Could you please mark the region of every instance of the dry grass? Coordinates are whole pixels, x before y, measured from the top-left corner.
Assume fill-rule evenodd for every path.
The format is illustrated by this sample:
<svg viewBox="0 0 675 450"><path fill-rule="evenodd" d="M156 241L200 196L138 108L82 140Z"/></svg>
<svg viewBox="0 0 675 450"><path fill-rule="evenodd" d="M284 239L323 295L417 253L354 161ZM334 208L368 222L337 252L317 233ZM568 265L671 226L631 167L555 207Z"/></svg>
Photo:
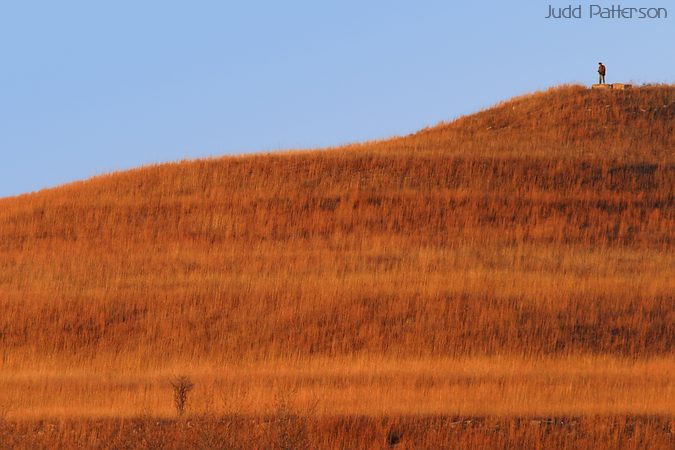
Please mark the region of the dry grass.
<svg viewBox="0 0 675 450"><path fill-rule="evenodd" d="M202 417L181 421L150 419L56 420L0 423L0 440L15 450L100 448L181 450L187 448L236 450L253 448L306 450L321 449L360 449L435 450L441 448L471 450L593 449L598 450L668 450L672 448L672 435L675 425L672 419L652 416L626 417L561 417L549 418L419 417L383 418L360 417L310 418L291 415L276 415L256 418L233 416L219 418Z"/></svg>
<svg viewBox="0 0 675 450"><path fill-rule="evenodd" d="M311 416L419 416L442 415L482 416L611 415L622 414L669 415L675 402L674 361L670 358L655 358L640 362L619 360L611 357L580 357L527 360L513 358L484 357L451 360L429 359L344 359L328 358L293 362L286 360L224 365L193 364L188 374L195 387L190 393L187 412L191 415L240 415L257 416L274 414L280 395L296 411L311 411ZM45 417L136 417L149 414L165 418L176 417L171 380L187 366L178 360L175 365L141 371L137 369L99 370L31 369L0 374L0 384L7 389L0 393L0 404L13 405L6 415L8 419L37 419Z"/></svg>
<svg viewBox="0 0 675 450"><path fill-rule="evenodd" d="M147 414L167 417L172 406L163 379L185 373L195 380L195 411L204 412L210 397L213 411L257 414L270 408L277 389L296 389L304 403L318 397L318 406L342 414L666 414L673 411L675 255L673 251L675 164L675 87L666 86L602 93L571 86L512 100L486 111L406 137L331 150L218 159L153 166L0 201L0 397L16 417ZM242 387L227 403L218 399L226 385Z"/></svg>

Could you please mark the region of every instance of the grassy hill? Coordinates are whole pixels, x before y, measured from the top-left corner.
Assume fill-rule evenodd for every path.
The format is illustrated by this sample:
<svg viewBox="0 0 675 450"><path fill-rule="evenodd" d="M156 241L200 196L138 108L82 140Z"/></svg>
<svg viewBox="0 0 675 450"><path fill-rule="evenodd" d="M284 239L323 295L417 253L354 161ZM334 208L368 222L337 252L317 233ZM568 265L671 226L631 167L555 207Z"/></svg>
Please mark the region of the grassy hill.
<svg viewBox="0 0 675 450"><path fill-rule="evenodd" d="M567 86L507 101L484 111L404 137L323 150L222 158L157 165L104 176L36 193L0 200L0 383L13 388L0 391L0 401L17 417L173 414L166 377L184 372L195 380L193 412L268 412L283 391L301 408L315 400L323 414L667 414L675 406L674 259L675 199L675 86L658 86L615 92Z"/></svg>

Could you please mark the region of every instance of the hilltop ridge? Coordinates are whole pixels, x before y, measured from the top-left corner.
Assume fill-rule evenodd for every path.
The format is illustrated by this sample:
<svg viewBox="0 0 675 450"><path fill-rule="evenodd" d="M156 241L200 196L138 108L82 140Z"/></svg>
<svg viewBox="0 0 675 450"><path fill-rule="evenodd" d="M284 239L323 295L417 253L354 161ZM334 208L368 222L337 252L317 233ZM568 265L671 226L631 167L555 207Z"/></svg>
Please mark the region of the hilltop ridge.
<svg viewBox="0 0 675 450"><path fill-rule="evenodd" d="M356 153L362 157L384 154L416 156L430 155L466 158L542 158L586 160L590 159L620 161L631 163L674 163L675 157L675 85L648 85L624 91L595 91L579 85L565 85L509 99L479 112L433 126L405 136L316 150L266 153L192 161L196 165L211 166L215 161L232 159L256 161L295 158L299 161L313 155L320 157L337 158ZM190 160L148 166L93 178L92 183L104 178L151 172L163 166L176 167L190 165Z"/></svg>
<svg viewBox="0 0 675 450"><path fill-rule="evenodd" d="M675 145L675 85L646 86L624 91L595 91L579 85L568 85L517 97L500 103L477 113L468 115L451 122L428 128L396 141L400 149L422 148L426 151L443 151L462 156L574 158L611 159L629 161L672 162Z"/></svg>

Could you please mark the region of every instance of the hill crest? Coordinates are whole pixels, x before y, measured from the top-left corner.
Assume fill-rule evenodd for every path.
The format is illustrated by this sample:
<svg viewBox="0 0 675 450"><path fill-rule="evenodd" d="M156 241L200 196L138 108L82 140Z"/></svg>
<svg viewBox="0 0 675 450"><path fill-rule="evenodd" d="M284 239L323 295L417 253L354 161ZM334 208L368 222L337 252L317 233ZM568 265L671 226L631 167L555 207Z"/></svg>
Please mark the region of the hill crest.
<svg viewBox="0 0 675 450"><path fill-rule="evenodd" d="M137 174L187 165L211 164L215 161L243 160L260 161L267 158L287 161L292 165L293 158L303 160L309 157L340 158L356 154L358 156L439 156L457 158L533 158L617 161L627 163L672 164L675 160L675 85L645 86L625 91L596 91L577 85L565 85L512 98L473 114L423 129L410 135L323 149L254 154L154 164L120 172L102 175L42 191L47 192L63 189L69 190L88 182L94 183L113 177ZM17 199L33 193L12 197Z"/></svg>

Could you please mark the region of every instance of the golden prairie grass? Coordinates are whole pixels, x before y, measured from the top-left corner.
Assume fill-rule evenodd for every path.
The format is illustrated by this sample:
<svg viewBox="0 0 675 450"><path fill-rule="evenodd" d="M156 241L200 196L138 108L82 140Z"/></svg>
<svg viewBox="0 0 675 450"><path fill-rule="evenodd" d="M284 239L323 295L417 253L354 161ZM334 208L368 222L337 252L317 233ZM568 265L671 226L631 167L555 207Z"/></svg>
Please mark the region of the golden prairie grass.
<svg viewBox="0 0 675 450"><path fill-rule="evenodd" d="M599 166L588 163L423 159L412 155L406 161L366 156L346 159L367 168L369 183L354 191L349 186L363 179L340 158L332 169L330 158L306 157L306 166L291 177L273 167L283 168L284 157L204 162L186 166L165 166L97 180L74 191L72 187L13 201L19 206L2 208L1 299L7 313L0 318L5 361L14 353L21 360L72 355L85 359L143 354L144 359L209 356L226 359L348 354L370 352L408 356L422 355L611 353L635 357L671 354L675 337L671 331L673 278L672 230L674 225L671 166ZM315 189L307 187L307 174L317 165L316 173L334 173L333 182ZM374 178L410 180L411 187L379 187ZM280 179L266 192L263 178L249 174L258 170Z"/></svg>
<svg viewBox="0 0 675 450"><path fill-rule="evenodd" d="M315 403L322 413L369 416L409 414L516 415L662 414L673 415L674 282L675 89L667 85L613 93L592 92L573 86L508 101L492 109L409 136L327 151L228 158L147 167L0 201L0 398L14 417L171 415L171 396L166 384L171 376L185 373L195 380L194 413L261 414L273 407L277 390L295 392L302 408Z"/></svg>
<svg viewBox="0 0 675 450"><path fill-rule="evenodd" d="M329 358L291 361L287 360L214 365L212 361L187 365L183 360L144 370L124 368L98 370L88 367L79 369L33 368L0 375L0 383L7 388L0 395L0 405L12 405L5 410L7 419L39 419L45 417L137 417L149 414L165 418L175 417L170 380L181 374L188 377L196 387L190 392L187 411L192 416L215 415L274 416L280 394L298 415L310 410L312 416L500 416L560 416L636 414L643 415L669 415L675 402L675 380L672 375L675 363L672 358L653 358L647 361L628 361L605 356L533 359L494 357L451 359L360 358L352 359Z"/></svg>

